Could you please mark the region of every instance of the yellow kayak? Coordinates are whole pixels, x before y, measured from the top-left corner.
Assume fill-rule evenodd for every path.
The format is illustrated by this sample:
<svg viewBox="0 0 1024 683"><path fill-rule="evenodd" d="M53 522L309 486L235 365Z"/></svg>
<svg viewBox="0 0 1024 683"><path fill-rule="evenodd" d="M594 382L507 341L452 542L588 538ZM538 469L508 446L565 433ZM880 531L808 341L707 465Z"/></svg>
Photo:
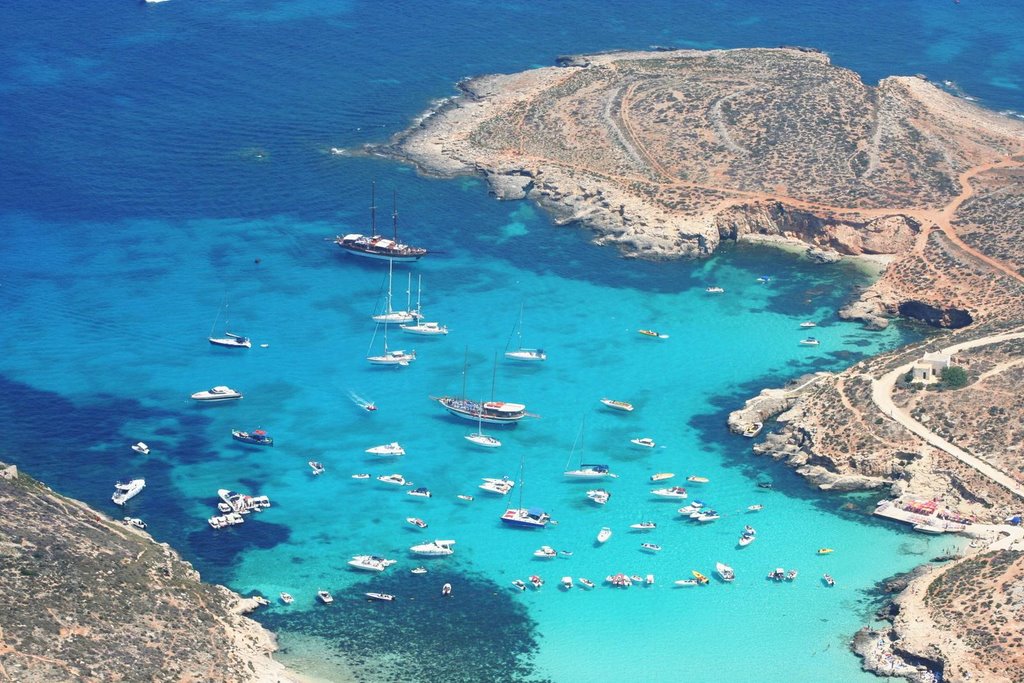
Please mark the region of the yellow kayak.
<svg viewBox="0 0 1024 683"><path fill-rule="evenodd" d="M822 555L828 554L833 552L833 549L829 548L822 548L818 549L817 554Z"/></svg>
<svg viewBox="0 0 1024 683"><path fill-rule="evenodd" d="M692 574L697 581L702 584L707 584L709 581L708 577L699 572L695 570L692 570Z"/></svg>

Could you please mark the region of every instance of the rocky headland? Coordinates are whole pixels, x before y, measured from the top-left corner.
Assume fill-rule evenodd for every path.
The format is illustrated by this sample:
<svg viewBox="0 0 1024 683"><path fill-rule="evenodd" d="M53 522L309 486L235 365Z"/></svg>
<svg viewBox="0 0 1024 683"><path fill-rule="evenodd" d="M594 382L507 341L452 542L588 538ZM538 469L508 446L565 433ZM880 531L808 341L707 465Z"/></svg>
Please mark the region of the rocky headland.
<svg viewBox="0 0 1024 683"><path fill-rule="evenodd" d="M77 501L61 496L28 476L0 464L0 679L27 683L61 681L207 681L277 683L300 680L270 657L277 647L271 633L243 615L257 604L221 586L202 583L196 570L165 544L156 543L148 534L114 521Z"/></svg>
<svg viewBox="0 0 1024 683"><path fill-rule="evenodd" d="M498 199L530 199L549 211L557 223L590 228L596 242L616 246L625 256L657 259L710 256L725 239L797 245L819 264L849 257L874 260L883 268L877 281L836 314L878 330L897 317L919 320L937 330L919 343L857 363L843 371L766 390L731 415L728 426L738 434L776 418L754 441L754 452L785 461L817 488L832 490L881 488L890 496L942 501L945 506L977 521L971 533L990 531L989 552L931 568L902 593L892 629L857 638L874 672L928 681L940 669L948 680L1022 680L1019 658L1020 583L1024 574L1018 547L995 541L1005 517L1024 508L1024 465L1018 449L1024 434L1024 403L1018 397L1024 352L1024 124L983 109L918 77L893 76L871 86L812 49L783 48L703 51L665 50L562 57L553 67L469 79L459 84L460 92L423 116L410 129L370 151L403 160L430 174L483 176ZM915 367L929 353L964 371L956 383L941 376L915 382Z"/></svg>

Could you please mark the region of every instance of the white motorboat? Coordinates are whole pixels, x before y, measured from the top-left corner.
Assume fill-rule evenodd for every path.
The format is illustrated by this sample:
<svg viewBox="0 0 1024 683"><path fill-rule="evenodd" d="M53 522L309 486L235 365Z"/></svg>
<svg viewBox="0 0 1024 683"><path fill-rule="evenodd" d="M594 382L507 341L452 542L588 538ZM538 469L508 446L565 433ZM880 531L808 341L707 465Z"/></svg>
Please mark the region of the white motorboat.
<svg viewBox="0 0 1024 683"><path fill-rule="evenodd" d="M581 585L585 588L589 590L595 588L595 583L589 579L584 577L579 577L578 580Z"/></svg>
<svg viewBox="0 0 1024 683"><path fill-rule="evenodd" d="M521 580L517 579L512 582L512 583L517 589L521 591L525 591L527 587L525 582Z"/></svg>
<svg viewBox="0 0 1024 683"><path fill-rule="evenodd" d="M572 577L568 576L561 577L560 586L563 590L568 590L574 587L574 583Z"/></svg>
<svg viewBox="0 0 1024 683"><path fill-rule="evenodd" d="M720 562L716 562L716 571L723 581L730 582L734 580L735 576L733 569L730 566Z"/></svg>
<svg viewBox="0 0 1024 683"><path fill-rule="evenodd" d="M607 398L603 398L599 400L605 406L614 410L626 412L631 412L635 409L631 403Z"/></svg>
<svg viewBox="0 0 1024 683"><path fill-rule="evenodd" d="M325 472L325 469L321 462L313 461L308 461L307 465L308 464L311 469L314 476L317 476Z"/></svg>
<svg viewBox="0 0 1024 683"><path fill-rule="evenodd" d="M370 478L370 474L366 473L357 473L352 475L351 476L352 479L368 479Z"/></svg>
<svg viewBox="0 0 1024 683"><path fill-rule="evenodd" d="M663 472L653 474L649 477L651 482L658 482L666 480L675 477L674 473Z"/></svg>
<svg viewBox="0 0 1024 683"><path fill-rule="evenodd" d="M455 540L435 540L427 543L410 546L409 551L414 554L424 556L445 556L452 555L455 550L451 547L455 544Z"/></svg>
<svg viewBox="0 0 1024 683"><path fill-rule="evenodd" d="M687 477L687 481L693 483L708 483L709 479L706 477L695 475L691 475Z"/></svg>
<svg viewBox="0 0 1024 683"><path fill-rule="evenodd" d="M377 480L383 483L405 486L412 486L412 482L406 481L402 475L397 473L395 474L377 476Z"/></svg>
<svg viewBox="0 0 1024 683"><path fill-rule="evenodd" d="M125 524L141 530L146 530L147 526L145 522L139 518L125 517L123 520Z"/></svg>
<svg viewBox="0 0 1024 683"><path fill-rule="evenodd" d="M330 592L325 590L318 590L317 597L322 603L327 604L331 604L334 599Z"/></svg>
<svg viewBox="0 0 1024 683"><path fill-rule="evenodd" d="M718 294L719 293L724 293L724 288L717 286L710 286L705 289L706 293Z"/></svg>
<svg viewBox="0 0 1024 683"><path fill-rule="evenodd" d="M367 592L363 594L370 600L377 601L385 601L390 602L395 600L395 596L391 594L378 592Z"/></svg>
<svg viewBox="0 0 1024 683"><path fill-rule="evenodd" d="M756 535L744 532L741 536L738 541L738 547L745 547L751 544L756 539Z"/></svg>
<svg viewBox="0 0 1024 683"><path fill-rule="evenodd" d="M660 545L652 543L641 543L641 550L652 553L657 553L663 549Z"/></svg>
<svg viewBox="0 0 1024 683"><path fill-rule="evenodd" d="M580 463L577 469L564 471L563 475L568 478L585 479L617 478L617 475L610 472L608 465L604 464L588 464Z"/></svg>
<svg viewBox="0 0 1024 683"><path fill-rule="evenodd" d="M813 337L808 337L799 341L800 345L809 346L816 346L820 344L820 341Z"/></svg>
<svg viewBox="0 0 1024 683"><path fill-rule="evenodd" d="M411 489L405 493L410 496L424 498L428 498L432 497L432 493L428 489L424 487L417 487L419 488Z"/></svg>
<svg viewBox="0 0 1024 683"><path fill-rule="evenodd" d="M796 579L798 575L798 572L795 568L786 573L786 577L785 577L787 581L792 581Z"/></svg>
<svg viewBox="0 0 1024 683"><path fill-rule="evenodd" d="M768 573L766 578L770 580L779 581L784 580L785 576L785 568L779 567Z"/></svg>
<svg viewBox="0 0 1024 683"><path fill-rule="evenodd" d="M411 573L416 575L420 575L428 573L428 570L424 567L420 566L411 570Z"/></svg>
<svg viewBox="0 0 1024 683"><path fill-rule="evenodd" d="M357 555L347 562L348 565L356 569L364 571L382 572L397 562L397 560L388 559L373 555Z"/></svg>
<svg viewBox="0 0 1024 683"><path fill-rule="evenodd" d="M530 582L536 590L540 588L544 585L543 579L537 575L532 575L528 578Z"/></svg>
<svg viewBox="0 0 1024 683"><path fill-rule="evenodd" d="M217 402L242 399L243 395L239 392L224 385L218 385L208 390L196 392L190 396L194 400L204 402Z"/></svg>
<svg viewBox="0 0 1024 683"><path fill-rule="evenodd" d="M427 527L428 525L425 521L419 518L413 517L406 518L407 523L422 529Z"/></svg>
<svg viewBox="0 0 1024 683"><path fill-rule="evenodd" d="M691 503L678 509L677 512L682 515L691 516L695 513L699 514L704 504L700 501L692 501Z"/></svg>
<svg viewBox="0 0 1024 683"><path fill-rule="evenodd" d="M597 535L596 539L597 543L602 544L611 538L612 534L612 530L608 527L602 527Z"/></svg>
<svg viewBox="0 0 1024 683"><path fill-rule="evenodd" d="M646 521L629 525L631 529L641 531L648 531L656 529L656 523L652 521Z"/></svg>
<svg viewBox="0 0 1024 683"><path fill-rule="evenodd" d="M588 490L586 496L592 501L600 505L604 505L610 500L611 494L610 492L604 489L596 489L592 490Z"/></svg>
<svg viewBox="0 0 1024 683"><path fill-rule="evenodd" d="M403 456L406 452L403 447L402 448L398 442L393 442L376 446L366 449L366 453L375 455L386 456Z"/></svg>
<svg viewBox="0 0 1024 683"><path fill-rule="evenodd" d="M799 326L802 328L813 328L817 326L817 323L816 323L812 321L803 321L805 322L801 322Z"/></svg>
<svg viewBox="0 0 1024 683"><path fill-rule="evenodd" d="M644 336L657 339L668 339L670 335L661 333L657 331L650 329L641 329L637 332Z"/></svg>
<svg viewBox="0 0 1024 683"><path fill-rule="evenodd" d="M678 486L673 486L671 487L651 490L651 494L660 497L678 499L685 499L689 497L687 491L684 487Z"/></svg>
<svg viewBox="0 0 1024 683"><path fill-rule="evenodd" d="M697 521L703 523L707 523L715 521L720 519L720 515L716 511L712 510L707 510L705 511L701 511L696 518Z"/></svg>
<svg viewBox="0 0 1024 683"><path fill-rule="evenodd" d="M827 573L823 575L822 579L828 587L834 587L835 583L834 579L831 575Z"/></svg>
<svg viewBox="0 0 1024 683"><path fill-rule="evenodd" d="M115 484L115 491L111 498L114 503L119 506L123 506L128 501L140 493L146 487L146 481L141 477L136 479L126 479L118 480Z"/></svg>
<svg viewBox="0 0 1024 683"><path fill-rule="evenodd" d="M557 557L557 551L549 546L545 545L533 552L533 556L536 557L546 559L552 559Z"/></svg>
<svg viewBox="0 0 1024 683"><path fill-rule="evenodd" d="M508 341L504 355L506 360L518 362L532 362L545 361L547 356L543 349L537 348L527 348L523 346L522 337L523 304L521 305L520 315L518 323ZM513 337L517 338L517 347L511 349Z"/></svg>
<svg viewBox="0 0 1024 683"><path fill-rule="evenodd" d="M695 579L683 579L674 581L674 585L681 587L690 587L699 585L699 582Z"/></svg>
<svg viewBox="0 0 1024 683"><path fill-rule="evenodd" d="M499 495L506 495L514 488L515 484L511 479L505 477L500 479L492 478L483 478L484 483L478 486L481 490Z"/></svg>
<svg viewBox="0 0 1024 683"><path fill-rule="evenodd" d="M132 445L131 449L137 453L144 455L148 455L150 452L149 446L145 443L140 441Z"/></svg>
<svg viewBox="0 0 1024 683"><path fill-rule="evenodd" d="M758 421L749 424L744 428L743 432L743 436L750 438L754 438L762 431L763 427L763 422Z"/></svg>
<svg viewBox="0 0 1024 683"><path fill-rule="evenodd" d="M292 604L295 601L292 595L286 592L281 592L279 595L279 599L283 604L288 605Z"/></svg>
<svg viewBox="0 0 1024 683"><path fill-rule="evenodd" d="M630 439L630 443L639 447L646 448L654 448L656 445L655 441L649 437L642 437L638 438Z"/></svg>
<svg viewBox="0 0 1024 683"><path fill-rule="evenodd" d="M748 506L747 511L749 511L753 512L763 510L764 506L760 504L756 504Z"/></svg>

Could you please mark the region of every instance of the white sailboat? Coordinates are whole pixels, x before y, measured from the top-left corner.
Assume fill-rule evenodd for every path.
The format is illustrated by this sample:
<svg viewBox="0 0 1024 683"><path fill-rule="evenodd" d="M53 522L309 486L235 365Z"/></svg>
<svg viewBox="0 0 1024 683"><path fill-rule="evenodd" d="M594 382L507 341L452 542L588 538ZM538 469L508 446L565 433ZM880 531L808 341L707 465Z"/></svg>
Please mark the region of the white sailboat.
<svg viewBox="0 0 1024 683"><path fill-rule="evenodd" d="M230 348L251 348L251 340L246 337L229 332L225 332L223 337L214 337L215 330L220 314L219 310L212 327L208 338L209 344ZM225 327L228 322L225 318Z"/></svg>
<svg viewBox="0 0 1024 683"><path fill-rule="evenodd" d="M543 529L550 520L550 515L539 508L522 508L523 487L524 457L521 457L519 483L519 507L506 509L500 519L504 524L515 527L534 529Z"/></svg>
<svg viewBox="0 0 1024 683"><path fill-rule="evenodd" d="M478 431L467 435L463 438L476 445L487 448L497 448L501 446L501 441L494 437L483 433L482 430L482 411L478 417Z"/></svg>
<svg viewBox="0 0 1024 683"><path fill-rule="evenodd" d="M448 327L437 322L430 322L424 321L421 306L422 282L422 276L419 276L418 281L417 299L416 308L410 312L415 316L416 320L413 324L401 324L400 327L404 332L424 336L443 336L448 334Z"/></svg>
<svg viewBox="0 0 1024 683"><path fill-rule="evenodd" d="M564 476L577 479L599 479L609 477L615 478L617 475L612 474L607 464L587 464L582 462L583 456L583 440L585 425L585 417L581 424L580 429L575 440L565 467ZM577 449L578 444L580 453L578 465L576 469L570 470L569 468Z"/></svg>
<svg viewBox="0 0 1024 683"><path fill-rule="evenodd" d="M408 310L411 305L411 275L410 273L407 288L407 309L398 311L393 310L393 295L392 291L393 277L393 262L389 260L388 281L388 285L385 302L385 310L381 313L370 316L372 320L377 323L394 323L399 324L413 322L417 316L413 311Z"/></svg>
<svg viewBox="0 0 1024 683"><path fill-rule="evenodd" d="M535 348L524 348L522 342L522 333L523 305L521 305L520 317L517 325L509 339L504 356L508 360L518 362L528 362L545 361L547 356L543 349ZM509 350L514 336L517 340L517 348Z"/></svg>
<svg viewBox="0 0 1024 683"><path fill-rule="evenodd" d="M416 355L415 350L408 352L401 350L392 350L388 349L387 330L388 325L384 323L383 342L383 353L379 355L369 355L373 346L376 335L376 327L374 332L374 336L371 342L366 359L370 364L383 366L402 367L407 366L416 359Z"/></svg>

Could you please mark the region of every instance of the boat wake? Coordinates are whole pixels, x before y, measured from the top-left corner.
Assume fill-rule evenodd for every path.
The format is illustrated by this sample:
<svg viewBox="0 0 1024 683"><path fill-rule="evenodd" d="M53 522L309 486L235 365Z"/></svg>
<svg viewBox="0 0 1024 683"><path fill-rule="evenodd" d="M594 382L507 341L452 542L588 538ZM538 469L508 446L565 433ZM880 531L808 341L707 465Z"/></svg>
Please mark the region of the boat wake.
<svg viewBox="0 0 1024 683"><path fill-rule="evenodd" d="M360 396L351 390L348 390L348 396L352 402L367 412L373 412L377 410L375 403Z"/></svg>

